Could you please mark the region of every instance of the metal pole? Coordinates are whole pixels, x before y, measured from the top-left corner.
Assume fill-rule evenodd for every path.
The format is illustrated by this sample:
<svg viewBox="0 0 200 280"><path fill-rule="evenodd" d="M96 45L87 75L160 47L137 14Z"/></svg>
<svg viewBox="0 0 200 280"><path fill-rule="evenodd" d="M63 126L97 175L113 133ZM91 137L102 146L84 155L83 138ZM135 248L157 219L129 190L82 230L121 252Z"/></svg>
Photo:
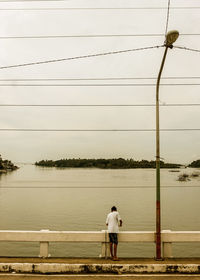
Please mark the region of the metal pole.
<svg viewBox="0 0 200 280"><path fill-rule="evenodd" d="M158 260L162 259L161 254L161 214L160 195L160 140L159 121L159 88L160 80L166 57L168 49L168 46L166 46L165 50L161 64L157 80L156 89L156 260Z"/></svg>

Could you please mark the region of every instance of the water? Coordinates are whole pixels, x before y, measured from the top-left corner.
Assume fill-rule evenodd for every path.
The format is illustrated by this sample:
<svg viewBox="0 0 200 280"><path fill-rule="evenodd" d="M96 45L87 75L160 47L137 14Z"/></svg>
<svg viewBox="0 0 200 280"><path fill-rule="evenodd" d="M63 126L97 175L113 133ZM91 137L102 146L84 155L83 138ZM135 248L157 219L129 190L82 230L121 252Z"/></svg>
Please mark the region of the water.
<svg viewBox="0 0 200 280"><path fill-rule="evenodd" d="M6 174L2 174L0 178L0 230L39 230L43 229L56 230L98 230L106 229L105 224L106 215L110 210L111 206L116 205L123 220L123 231L140 230L155 230L155 169L112 170L90 169L72 169L40 168L33 165L21 165L19 170ZM184 172L190 174L196 170L190 169L184 169L178 173L167 170L161 170L161 185L162 229L180 230L200 230L200 205L199 201L200 193L200 177L192 179L188 182L177 182L178 175ZM50 243L50 252L53 257L63 256L97 257L100 252L100 244L84 244ZM8 243L0 242L0 256L37 256L39 251L39 243ZM123 257L153 257L155 253L155 244L119 244L119 255ZM173 244L173 256L200 256L200 244Z"/></svg>

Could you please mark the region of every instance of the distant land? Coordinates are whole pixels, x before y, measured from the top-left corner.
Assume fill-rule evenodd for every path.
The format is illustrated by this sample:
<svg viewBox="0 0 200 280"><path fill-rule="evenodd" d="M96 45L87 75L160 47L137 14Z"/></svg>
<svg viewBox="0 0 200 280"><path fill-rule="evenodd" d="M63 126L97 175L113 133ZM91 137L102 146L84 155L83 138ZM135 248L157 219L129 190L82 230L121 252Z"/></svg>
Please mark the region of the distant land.
<svg viewBox="0 0 200 280"><path fill-rule="evenodd" d="M82 159L78 158L80 159L63 159L52 161L54 160L42 160L38 162L35 163L36 166L48 167L67 168L92 168L111 169L124 169L145 168L156 168L156 161L151 161L145 160L137 161L133 159L113 158L115 159ZM164 161L160 161L160 168L179 168L183 165L179 164L169 163L164 163Z"/></svg>
<svg viewBox="0 0 200 280"><path fill-rule="evenodd" d="M19 168L20 167L18 167L15 165L9 160L3 160L0 154L0 173L7 173L7 172L15 170Z"/></svg>
<svg viewBox="0 0 200 280"><path fill-rule="evenodd" d="M196 168L200 168L200 159L195 161L193 161L190 165L189 163L188 167Z"/></svg>

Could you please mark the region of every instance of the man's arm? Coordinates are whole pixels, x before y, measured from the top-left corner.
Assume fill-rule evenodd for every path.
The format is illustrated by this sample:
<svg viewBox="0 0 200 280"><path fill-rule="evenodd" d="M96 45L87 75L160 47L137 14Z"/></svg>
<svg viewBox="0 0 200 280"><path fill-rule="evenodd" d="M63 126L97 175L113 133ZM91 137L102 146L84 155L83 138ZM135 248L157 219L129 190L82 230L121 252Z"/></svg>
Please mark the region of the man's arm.
<svg viewBox="0 0 200 280"><path fill-rule="evenodd" d="M108 226L108 215L106 221L106 226Z"/></svg>
<svg viewBox="0 0 200 280"><path fill-rule="evenodd" d="M118 216L119 226L122 227L122 224L123 222L118 212Z"/></svg>

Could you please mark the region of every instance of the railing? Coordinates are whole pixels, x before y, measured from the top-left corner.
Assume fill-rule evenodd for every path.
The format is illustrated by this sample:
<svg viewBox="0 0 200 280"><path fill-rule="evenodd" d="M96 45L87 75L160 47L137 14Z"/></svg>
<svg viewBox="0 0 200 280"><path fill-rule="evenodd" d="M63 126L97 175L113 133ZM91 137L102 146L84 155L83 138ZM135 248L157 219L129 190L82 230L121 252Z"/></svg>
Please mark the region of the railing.
<svg viewBox="0 0 200 280"><path fill-rule="evenodd" d="M14 231L0 230L0 242L9 242L13 241L18 242L40 242L40 252L39 257L45 258L49 257L49 242L73 242L96 243L102 243L100 257L105 257L106 259L109 255L109 241L108 232L104 230L100 231L51 231L47 230L35 231ZM177 242L200 242L200 231L177 231L163 230L161 233L161 239L163 246L163 258L172 258L172 243ZM144 243L146 242L151 243L155 243L155 232L151 231L126 231L124 232L120 232L118 236L119 242L127 242Z"/></svg>

